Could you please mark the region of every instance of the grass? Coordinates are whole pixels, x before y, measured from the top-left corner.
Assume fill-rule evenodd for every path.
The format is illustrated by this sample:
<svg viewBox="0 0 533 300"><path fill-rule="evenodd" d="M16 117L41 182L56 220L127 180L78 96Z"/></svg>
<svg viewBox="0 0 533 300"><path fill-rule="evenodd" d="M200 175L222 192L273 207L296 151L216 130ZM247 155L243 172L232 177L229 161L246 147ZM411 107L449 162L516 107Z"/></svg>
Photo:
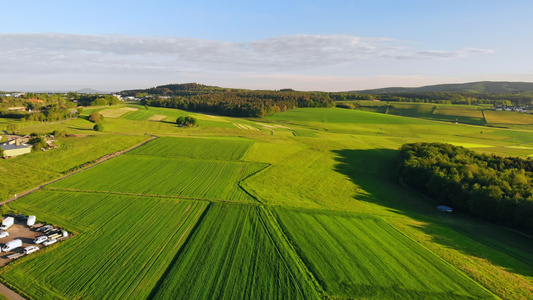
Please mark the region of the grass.
<svg viewBox="0 0 533 300"><path fill-rule="evenodd" d="M492 124L518 124L529 125L533 124L533 114L520 113L518 112L501 111L485 110L484 112L487 123Z"/></svg>
<svg viewBox="0 0 533 300"><path fill-rule="evenodd" d="M423 247L409 239L380 219L372 217L341 214L329 214L317 212L300 212L284 209L277 209L277 214L285 231L312 272L329 295L354 298L393 299L413 299L430 298L453 299L491 299L496 298L473 281Z"/></svg>
<svg viewBox="0 0 533 300"><path fill-rule="evenodd" d="M9 174L9 176L4 176L0 183L0 199L5 200L14 195L30 189L41 184L64 175L62 174L85 163L99 158L110 153L126 149L139 143L147 139L147 137L141 136L99 135L82 138L59 138L60 148L45 152L35 152L10 159L4 160L0 160L0 174Z"/></svg>
<svg viewBox="0 0 533 300"><path fill-rule="evenodd" d="M269 222L263 209L257 206L242 205L212 204L196 231L192 235L153 294L153 299L300 299L318 299L318 295L315 291L311 282L305 275L273 226Z"/></svg>
<svg viewBox="0 0 533 300"><path fill-rule="evenodd" d="M125 155L108 161L88 170L50 185L51 188L66 189L147 195L170 196L200 199L254 202L256 201L238 186L239 181L266 166L262 164L227 161L198 160L186 158L166 158L145 156Z"/></svg>
<svg viewBox="0 0 533 300"><path fill-rule="evenodd" d="M67 228L75 228L78 232L78 236L40 251L36 254L20 259L4 268L1 277L35 299L102 299L131 298L142 299L147 297L179 249L207 206L206 202L185 201L181 202L154 198L96 194L53 192L37 192L10 204L9 208L14 210L34 213L42 219Z"/></svg>
<svg viewBox="0 0 533 300"><path fill-rule="evenodd" d="M253 143L252 141L243 139L229 139L185 138L178 138L162 137L148 143L144 146L136 149L129 153L133 155L146 155L164 157L185 157L207 159L234 160L241 160Z"/></svg>

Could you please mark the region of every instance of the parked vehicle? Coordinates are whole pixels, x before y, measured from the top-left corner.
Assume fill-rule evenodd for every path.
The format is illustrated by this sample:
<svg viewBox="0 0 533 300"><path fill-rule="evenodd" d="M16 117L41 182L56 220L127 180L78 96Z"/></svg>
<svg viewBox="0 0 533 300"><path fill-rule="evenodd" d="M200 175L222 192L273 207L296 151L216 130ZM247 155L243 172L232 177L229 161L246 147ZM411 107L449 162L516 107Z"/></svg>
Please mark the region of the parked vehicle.
<svg viewBox="0 0 533 300"><path fill-rule="evenodd" d="M47 239L47 240L43 242L44 247L45 246L48 246L53 244L57 242L57 239Z"/></svg>
<svg viewBox="0 0 533 300"><path fill-rule="evenodd" d="M27 222L27 226L33 226L35 224L36 220L36 216L34 215L30 215L28 218Z"/></svg>
<svg viewBox="0 0 533 300"><path fill-rule="evenodd" d="M27 217L25 215L21 214L17 214L15 217L20 220L22 221L26 221L27 219Z"/></svg>
<svg viewBox="0 0 533 300"><path fill-rule="evenodd" d="M6 231L0 231L0 238L8 237L9 235L10 234Z"/></svg>
<svg viewBox="0 0 533 300"><path fill-rule="evenodd" d="M26 255L30 254L39 250L40 248L36 246L29 246L24 248L24 252Z"/></svg>
<svg viewBox="0 0 533 300"><path fill-rule="evenodd" d="M19 239L15 239L5 244L5 246L0 249L4 252L7 252L22 246L22 241Z"/></svg>
<svg viewBox="0 0 533 300"><path fill-rule="evenodd" d="M44 232L44 231L52 229L54 227L51 225L45 225L37 229L37 231Z"/></svg>
<svg viewBox="0 0 533 300"><path fill-rule="evenodd" d="M12 217L7 217L2 221L2 225L0 227L1 230L6 230L14 224L14 218Z"/></svg>
<svg viewBox="0 0 533 300"><path fill-rule="evenodd" d="M33 242L36 244L40 244L47 240L48 238L49 237L42 235L44 236L39 236L34 239Z"/></svg>

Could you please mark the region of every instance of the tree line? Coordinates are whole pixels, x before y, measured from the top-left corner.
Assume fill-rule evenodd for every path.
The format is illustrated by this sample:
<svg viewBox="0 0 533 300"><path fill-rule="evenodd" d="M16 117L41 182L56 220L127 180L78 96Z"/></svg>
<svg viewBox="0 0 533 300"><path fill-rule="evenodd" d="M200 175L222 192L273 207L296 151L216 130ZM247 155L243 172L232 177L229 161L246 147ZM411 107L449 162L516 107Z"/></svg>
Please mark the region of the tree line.
<svg viewBox="0 0 533 300"><path fill-rule="evenodd" d="M328 93L314 92L280 91L227 90L220 90L216 89L209 93L202 92L197 94L186 96L159 97L155 96L151 97L145 97L140 104L151 106L173 108L192 111L211 112L224 115L242 117L264 117L271 114L281 112L298 107L334 107L334 100L330 98Z"/></svg>
<svg viewBox="0 0 533 300"><path fill-rule="evenodd" d="M400 176L406 184L456 210L476 217L483 220L515 228L533 233L533 160L514 157L502 157L494 155L480 154L462 147L439 143L415 143L403 145L400 150L401 161L398 168Z"/></svg>

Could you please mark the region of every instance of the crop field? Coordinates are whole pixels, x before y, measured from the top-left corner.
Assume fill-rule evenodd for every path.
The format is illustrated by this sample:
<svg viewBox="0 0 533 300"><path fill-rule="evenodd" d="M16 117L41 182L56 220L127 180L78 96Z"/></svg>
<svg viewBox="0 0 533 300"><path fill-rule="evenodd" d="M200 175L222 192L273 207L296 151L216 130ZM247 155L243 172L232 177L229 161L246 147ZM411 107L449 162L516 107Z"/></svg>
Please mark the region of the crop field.
<svg viewBox="0 0 533 300"><path fill-rule="evenodd" d="M139 110L136 108L126 107L122 107L120 108L106 109L99 111L100 114L106 118L117 118L122 116L128 113L133 112Z"/></svg>
<svg viewBox="0 0 533 300"><path fill-rule="evenodd" d="M146 195L173 196L186 198L220 200L253 202L256 201L238 186L239 181L265 167L264 164L227 161L199 160L184 158L165 158L145 156L125 155L108 161L88 170L55 183L49 186L54 188L79 190Z"/></svg>
<svg viewBox="0 0 533 300"><path fill-rule="evenodd" d="M34 255L20 259L6 267L0 276L35 299L110 299L147 298L159 279L182 245L207 206L207 202L189 201L178 201L153 198L113 195L60 192L37 192L10 204L9 208L34 214L60 226L78 231L78 236L45 249Z"/></svg>
<svg viewBox="0 0 533 300"><path fill-rule="evenodd" d="M206 159L229 160L241 160L253 143L252 141L243 139L222 139L190 138L179 138L161 137L150 142L143 146L128 153L134 155L146 155L164 157L185 157Z"/></svg>
<svg viewBox="0 0 533 300"><path fill-rule="evenodd" d="M59 181L4 206L3 213L36 214L40 222L49 222L76 233L71 239L11 263L0 271L2 280L24 292L29 299L166 299L170 298L327 299L357 298L376 299L482 299L498 296L504 299L533 299L533 257L530 253L531 242L520 235L459 214L442 214L435 209L435 204L401 185L395 173L398 149L403 143L441 141L473 148L477 151L525 157L533 154L533 130L528 126L504 128L438 122L429 119L453 114L454 106L439 105L435 114L428 111L415 118L336 108L300 108L259 119L243 119L186 112L172 109L126 105L139 110L104 120L105 131L94 137L64 140L64 148L0 161L0 169L9 187L33 187L96 158L146 140L149 133L160 137L139 148ZM94 124L80 118L60 123L22 127L23 132L47 132L51 129L88 133ZM179 128L174 121L180 115L198 116L200 127ZM249 125L259 130L241 130L232 123ZM153 116L167 116L162 121L150 121ZM420 104L421 109L434 109L435 105Z"/></svg>
<svg viewBox="0 0 533 300"><path fill-rule="evenodd" d="M30 189L40 184L61 176L64 173L85 163L99 158L109 153L123 150L142 142L148 138L144 136L97 135L99 136L93 136L74 138L60 138L58 144L60 147L52 151L42 152L35 152L7 160L0 160L0 174L9 174L9 176L3 176L0 182L0 202L13 195Z"/></svg>
<svg viewBox="0 0 533 300"><path fill-rule="evenodd" d="M517 112L501 111L485 110L484 112L487 123L492 124L520 124L529 125L533 124L533 114L521 113Z"/></svg>
<svg viewBox="0 0 533 300"><path fill-rule="evenodd" d="M172 265L170 270L153 295L155 299L221 299L225 298L238 299L319 299L312 283L304 274L274 227L269 222L262 207L248 205L212 204L197 229Z"/></svg>
<svg viewBox="0 0 533 300"><path fill-rule="evenodd" d="M437 298L444 299L463 299L467 298L494 299L492 295L470 279L427 250L406 237L382 220L374 217L318 213L304 213L278 208L277 213L285 230L312 272L329 295L346 297L388 299L392 298L405 299Z"/></svg>

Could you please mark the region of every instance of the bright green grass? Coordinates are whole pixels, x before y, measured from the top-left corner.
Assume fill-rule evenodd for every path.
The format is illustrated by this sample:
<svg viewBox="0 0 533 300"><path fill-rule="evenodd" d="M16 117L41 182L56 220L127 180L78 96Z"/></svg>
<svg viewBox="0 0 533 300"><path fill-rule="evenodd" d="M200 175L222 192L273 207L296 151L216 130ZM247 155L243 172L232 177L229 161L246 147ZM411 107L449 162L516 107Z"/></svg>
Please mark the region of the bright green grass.
<svg viewBox="0 0 533 300"><path fill-rule="evenodd" d="M121 117L129 120L133 120L140 121L147 120L151 117L157 115L165 115L169 119L164 120L175 122L178 117L183 116L187 116L190 114L181 110L164 108L154 107L149 107L149 109L145 109L144 106L136 105L130 105L127 107L138 108L138 110L124 115Z"/></svg>
<svg viewBox="0 0 533 300"><path fill-rule="evenodd" d="M277 231L268 220L262 207L245 205L212 204L209 208L200 224L178 256L158 288L153 295L155 299L317 299L318 295L314 290L311 282L303 273Z"/></svg>
<svg viewBox="0 0 533 300"><path fill-rule="evenodd" d="M11 263L0 276L35 299L146 299L182 245L207 206L207 202L186 201L180 202L155 198L137 197L114 195L50 192L37 192L10 204L9 208L34 214L57 225L78 230L78 235L68 240Z"/></svg>
<svg viewBox="0 0 533 300"><path fill-rule="evenodd" d="M238 182L244 178L264 168L265 164L228 161L199 160L184 158L164 158L145 156L124 155L103 163L95 167L50 185L55 188L64 189L150 195L171 196L200 199L243 201L256 201L238 186Z"/></svg>
<svg viewBox="0 0 533 300"><path fill-rule="evenodd" d="M219 139L189 138L174 138L162 137L148 143L142 147L133 150L128 154L139 155L148 155L162 157L174 157L178 156L194 158L229 160L241 160L253 143L252 141L243 139L239 140L233 139Z"/></svg>
<svg viewBox="0 0 533 300"><path fill-rule="evenodd" d="M424 298L441 299L491 299L495 297L457 270L427 250L403 235L381 219L367 216L356 216L310 212L305 213L278 208L277 213L286 232L307 265L328 294L336 296L359 298L388 299L420 299Z"/></svg>
<svg viewBox="0 0 533 300"><path fill-rule="evenodd" d="M58 142L61 146L57 149L44 152L40 151L19 156L15 158L4 160L0 160L0 174L10 175L8 176L2 176L0 183L0 199L5 200L10 196L27 190L58 177L64 172L110 153L129 148L147 139L149 137L141 136L99 135L82 138L61 138Z"/></svg>

